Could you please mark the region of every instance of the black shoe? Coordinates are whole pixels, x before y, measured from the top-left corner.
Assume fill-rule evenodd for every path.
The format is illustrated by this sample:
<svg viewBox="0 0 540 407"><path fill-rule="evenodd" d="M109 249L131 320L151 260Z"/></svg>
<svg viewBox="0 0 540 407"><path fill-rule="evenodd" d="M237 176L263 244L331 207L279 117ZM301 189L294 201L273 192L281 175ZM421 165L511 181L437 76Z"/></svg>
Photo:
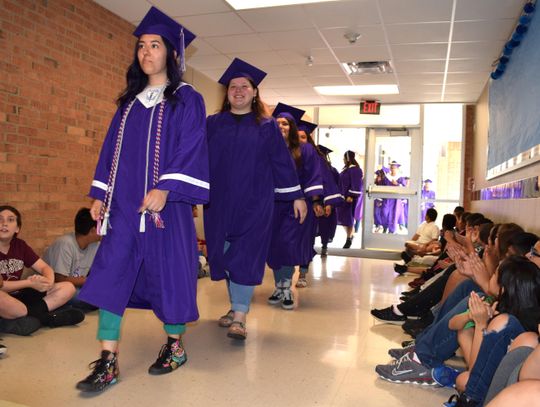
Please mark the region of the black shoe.
<svg viewBox="0 0 540 407"><path fill-rule="evenodd" d="M404 332L408 334L414 338L428 327L433 322L434 318L433 314L430 312L418 319L414 320L407 320L407 322L403 324L402 328Z"/></svg>
<svg viewBox="0 0 540 407"><path fill-rule="evenodd" d="M343 249L347 249L351 247L353 238L347 238L345 243L343 247Z"/></svg>
<svg viewBox="0 0 540 407"><path fill-rule="evenodd" d="M47 325L52 328L57 327L75 325L81 322L86 318L83 312L77 309L73 308L66 308L50 312L48 316Z"/></svg>
<svg viewBox="0 0 540 407"><path fill-rule="evenodd" d="M455 394L451 396L447 402L443 404L444 406L459 407L476 407L480 405L481 404L469 398L463 393L461 394Z"/></svg>
<svg viewBox="0 0 540 407"><path fill-rule="evenodd" d="M89 366L93 370L91 374L83 380L77 383L76 388L83 392L99 392L116 383L118 379L119 373L117 357L117 354L109 351L103 350L101 354L101 358L91 363Z"/></svg>
<svg viewBox="0 0 540 407"><path fill-rule="evenodd" d="M408 267L406 265L402 265L394 263L394 271L400 275L402 275L406 272L408 271Z"/></svg>
<svg viewBox="0 0 540 407"><path fill-rule="evenodd" d="M408 347L412 345L415 345L415 340L406 340L401 343L401 346L404 348Z"/></svg>
<svg viewBox="0 0 540 407"><path fill-rule="evenodd" d="M160 375L169 373L181 366L187 362L187 356L180 339L170 344L164 344L161 349L156 362L149 367L148 373L154 375Z"/></svg>
<svg viewBox="0 0 540 407"><path fill-rule="evenodd" d="M406 263L410 262L412 260L411 256L410 256L404 251L402 251L400 255L403 261Z"/></svg>
<svg viewBox="0 0 540 407"><path fill-rule="evenodd" d="M415 287L414 289L407 291L405 291L401 292L401 295L407 297L411 297L419 293L420 291L420 287Z"/></svg>
<svg viewBox="0 0 540 407"><path fill-rule="evenodd" d="M0 332L23 336L27 336L36 331L41 327L41 323L37 318L30 316L27 316L14 319L4 319L0 318Z"/></svg>
<svg viewBox="0 0 540 407"><path fill-rule="evenodd" d="M374 309L370 311L373 316L378 320L382 322L386 322L387 323L400 325L407 321L407 317L404 315L401 316L396 314L393 310L393 306L382 309Z"/></svg>
<svg viewBox="0 0 540 407"><path fill-rule="evenodd" d="M326 257L327 255L327 250L328 252L327 246L322 246L321 251L321 257Z"/></svg>

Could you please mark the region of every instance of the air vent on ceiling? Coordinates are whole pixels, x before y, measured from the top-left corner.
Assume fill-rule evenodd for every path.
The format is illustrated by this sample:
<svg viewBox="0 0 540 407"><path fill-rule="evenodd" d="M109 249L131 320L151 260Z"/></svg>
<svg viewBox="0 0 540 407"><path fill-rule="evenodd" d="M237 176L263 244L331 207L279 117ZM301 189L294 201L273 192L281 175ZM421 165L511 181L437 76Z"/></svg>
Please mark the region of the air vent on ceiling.
<svg viewBox="0 0 540 407"><path fill-rule="evenodd" d="M390 61L368 61L366 62L353 62L341 63L344 67L349 75L374 74L383 74L392 73L393 71L389 62Z"/></svg>

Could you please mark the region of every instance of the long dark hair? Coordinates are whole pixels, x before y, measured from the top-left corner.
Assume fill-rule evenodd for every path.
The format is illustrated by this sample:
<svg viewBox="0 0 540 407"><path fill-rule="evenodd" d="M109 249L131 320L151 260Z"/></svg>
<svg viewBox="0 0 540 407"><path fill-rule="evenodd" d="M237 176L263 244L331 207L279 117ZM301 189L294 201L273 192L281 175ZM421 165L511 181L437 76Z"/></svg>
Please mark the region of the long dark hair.
<svg viewBox="0 0 540 407"><path fill-rule="evenodd" d="M133 61L127 70L126 77L127 86L118 97L116 102L118 106L122 106L137 96L148 84L148 77L141 68L138 58L138 53L139 41L136 42ZM168 84L164 92L164 97L173 107L176 103L176 99L173 95L182 80L182 75L180 71L174 48L166 38L162 37L161 38L167 50L166 61Z"/></svg>
<svg viewBox="0 0 540 407"><path fill-rule="evenodd" d="M256 121L259 125L263 119L268 119L270 116L269 111L267 106L260 97L260 91L251 78L245 77L249 82L253 88L256 92L253 101L252 99L251 109L255 116ZM220 112L226 112L231 110L231 106L228 97L228 90L230 83L226 86L226 89Z"/></svg>
<svg viewBox="0 0 540 407"><path fill-rule="evenodd" d="M526 309L537 308L540 306L539 290L540 292L540 269L533 263L527 259L521 256L510 256L502 261L498 269L498 277L499 293L497 310L502 313L508 313L514 316L520 320L526 318Z"/></svg>
<svg viewBox="0 0 540 407"><path fill-rule="evenodd" d="M298 133L298 129L295 121L287 117L281 117L286 119L289 125L289 131L288 135L286 139L289 150L294 160L297 167L300 167L301 163L301 156L300 139Z"/></svg>
<svg viewBox="0 0 540 407"><path fill-rule="evenodd" d="M349 150L345 152L344 157L345 161L345 165L343 168L343 170L347 169L348 167L352 165L358 167L359 167L359 165L356 160L355 158L355 154L353 151Z"/></svg>

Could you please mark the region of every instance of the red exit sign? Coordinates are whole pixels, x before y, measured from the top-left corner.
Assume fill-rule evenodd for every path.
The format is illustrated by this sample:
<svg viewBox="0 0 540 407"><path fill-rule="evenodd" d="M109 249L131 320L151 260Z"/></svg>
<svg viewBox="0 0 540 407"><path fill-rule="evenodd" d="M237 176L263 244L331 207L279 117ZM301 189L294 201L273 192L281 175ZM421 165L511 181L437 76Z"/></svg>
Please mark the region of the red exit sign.
<svg viewBox="0 0 540 407"><path fill-rule="evenodd" d="M360 114L368 114L379 115L380 113L381 103L376 101L362 101L360 104Z"/></svg>

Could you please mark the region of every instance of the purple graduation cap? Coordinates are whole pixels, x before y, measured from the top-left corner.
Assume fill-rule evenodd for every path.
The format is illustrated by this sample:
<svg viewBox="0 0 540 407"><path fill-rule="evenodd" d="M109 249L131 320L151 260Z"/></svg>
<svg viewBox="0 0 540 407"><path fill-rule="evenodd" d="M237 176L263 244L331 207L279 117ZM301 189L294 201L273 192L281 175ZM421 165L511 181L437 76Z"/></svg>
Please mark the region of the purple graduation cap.
<svg viewBox="0 0 540 407"><path fill-rule="evenodd" d="M312 123L302 120L301 119L298 123L297 128L298 126L298 130L303 131L307 134L309 135L313 133L313 131L319 126L316 124Z"/></svg>
<svg viewBox="0 0 540 407"><path fill-rule="evenodd" d="M432 180L430 179L426 179L425 178L424 183L432 183Z"/></svg>
<svg viewBox="0 0 540 407"><path fill-rule="evenodd" d="M221 84L227 87L232 79L239 78L243 77L248 79L257 87L262 81L266 77L267 73L248 63L236 57L218 81Z"/></svg>
<svg viewBox="0 0 540 407"><path fill-rule="evenodd" d="M280 102L275 108L272 114L273 117L278 118L286 118L292 120L296 123L300 123L301 119L305 112L305 111L289 105L284 104Z"/></svg>
<svg viewBox="0 0 540 407"><path fill-rule="evenodd" d="M143 19L136 28L132 35L139 37L144 34L154 34L159 35L167 39L178 53L178 55L182 57L184 48L188 46L197 36L191 32L170 17L165 14L155 7L151 7Z"/></svg>
<svg viewBox="0 0 540 407"><path fill-rule="evenodd" d="M395 166L399 168L402 165L400 164L396 161L392 161L389 165L390 167Z"/></svg>
<svg viewBox="0 0 540 407"><path fill-rule="evenodd" d="M326 155L334 151L320 144L317 147L322 153Z"/></svg>

